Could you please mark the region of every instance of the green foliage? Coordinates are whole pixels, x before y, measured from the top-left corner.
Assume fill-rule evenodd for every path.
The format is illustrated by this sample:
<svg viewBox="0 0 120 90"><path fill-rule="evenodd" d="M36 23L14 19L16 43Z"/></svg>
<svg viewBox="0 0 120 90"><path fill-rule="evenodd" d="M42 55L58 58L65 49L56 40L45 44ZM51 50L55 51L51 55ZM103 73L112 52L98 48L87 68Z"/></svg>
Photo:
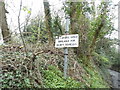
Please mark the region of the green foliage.
<svg viewBox="0 0 120 90"><path fill-rule="evenodd" d="M83 86L81 85L80 82L74 80L69 77L66 79L64 79L63 74L60 70L53 66L48 66L48 70L44 70L43 73L44 80L44 84L46 88L78 88Z"/></svg>
<svg viewBox="0 0 120 90"><path fill-rule="evenodd" d="M111 66L111 62L106 56L102 54L103 55L97 54L95 51L93 54L95 57L94 61L98 64L99 67L105 67L103 68L110 67Z"/></svg>
<svg viewBox="0 0 120 90"><path fill-rule="evenodd" d="M38 18L41 18L38 16L36 17L31 20L29 25L27 27L26 25L26 30L23 31L23 35L26 40L26 42L31 43L35 43L39 41L42 43L46 43L48 39L48 32L45 27L45 22ZM51 22L52 24L51 25L53 37L58 36L62 34L63 34L61 23L61 20L59 16L55 16L52 20L51 18Z"/></svg>
<svg viewBox="0 0 120 90"><path fill-rule="evenodd" d="M109 61L108 61L110 65L119 65L120 63L119 55L120 55L115 47L115 44L116 46L118 41L116 39L112 39L105 38L101 39L97 44L96 47L96 52L100 55L104 57L108 58ZM104 59L105 58L101 59L104 60Z"/></svg>
<svg viewBox="0 0 120 90"><path fill-rule="evenodd" d="M52 29L53 37L58 36L63 34L61 23L61 19L58 15L56 16L52 19Z"/></svg>
<svg viewBox="0 0 120 90"><path fill-rule="evenodd" d="M103 25L98 35L97 41L99 41L99 40L107 35L110 35L112 32L113 31L115 30L113 26L114 26L112 22L113 17L110 13L111 2L101 2L100 6L99 4L97 8L99 13L100 14L96 15L98 17L94 17L90 19L90 27L88 32L88 36L89 40L92 40L94 36L94 32L95 34L96 30L100 29L98 28L102 22L103 24ZM93 15L91 14L91 16L95 16Z"/></svg>
<svg viewBox="0 0 120 90"><path fill-rule="evenodd" d="M86 67L87 65L92 64L91 60L88 61L90 62L86 62L88 58L87 57L87 51L90 44L93 39L95 33L98 28L103 20L105 24L102 27L102 28L98 34L99 36L95 38L98 39L94 42L97 42L96 49L93 54L92 58L93 58L96 65L103 69L100 69L106 71L106 66L107 68L110 64L111 66L111 60L113 64L114 64L120 63L120 59L118 57L117 53L114 48L110 48L113 44L108 39L104 38L103 40L105 42L102 46L101 43L102 41L98 41L102 38L109 34L114 30L113 25L111 21L112 19L109 14L110 10L108 6L110 6L109 3L105 4L106 3L101 3L98 8L100 12L101 13L92 19L91 18L94 11L93 8L93 6L90 6L88 2L81 2L79 3L73 3L75 7L72 8L76 10L73 10L72 12L71 8L71 3L67 3L67 4L64 9L66 13L70 15L72 13L74 15L73 11L75 11L75 22L73 19L75 29L74 31L79 34L80 38L80 48L76 49L79 51L77 53L81 55L82 58L80 58L79 62L82 63L85 70L90 76L91 77L84 76L85 82L79 82L69 77L66 79L64 79L63 74L59 69L53 66L48 66L48 69L46 70L42 70L42 73L43 83L46 89L47 88L83 88L87 86L83 84L87 83L90 84L90 88L108 88L108 86L101 75L99 74L100 70L96 69L98 67L89 68L91 67ZM23 35L27 42L31 43L35 43L39 41L42 43L46 43L48 39L48 36L47 31L45 28L45 22L40 19L40 17L34 17L36 18L32 19L26 29L26 30L23 31ZM4 74L0 74L0 78L1 77L4 79L0 79L0 82L2 82L2 88L17 87L32 87L30 78L25 76L21 74L23 72L17 71L15 72L5 72ZM51 20L51 25L53 37L58 36L63 34L61 23L61 18L60 18L57 16ZM27 7L23 7L23 10L29 14L31 14L31 12ZM47 55L45 59L51 59ZM46 63L42 62L42 66L44 66L44 64ZM105 8L106 6L107 4L107 8ZM14 55L15 57L15 53L14 51ZM1 57L3 58L3 56L0 56ZM82 62L86 61L85 62L85 63ZM6 55L4 58L5 59ZM107 50L108 48L108 52ZM85 54L84 52L85 50Z"/></svg>
<svg viewBox="0 0 120 90"><path fill-rule="evenodd" d="M23 7L23 11L28 12L26 13L31 14L31 10L29 9L25 6Z"/></svg>
<svg viewBox="0 0 120 90"><path fill-rule="evenodd" d="M42 43L47 42L48 38L47 31L45 28L45 25L44 20L43 22L40 18L39 20L40 17L36 16L38 17L36 17L30 21L30 23L27 27L26 25L26 30L23 31L23 35L26 40L26 42L31 43L35 43L39 41Z"/></svg>
<svg viewBox="0 0 120 90"><path fill-rule="evenodd" d="M115 48L111 48L111 51L109 55L108 56L110 59L112 63L112 64L116 65L120 65L120 56L119 58L120 54Z"/></svg>
<svg viewBox="0 0 120 90"><path fill-rule="evenodd" d="M107 84L99 73L99 71L96 66L96 69L94 66L94 70L88 67L84 67L85 69L88 73L89 75L90 73L90 77L89 78L85 78L88 83L90 84L90 88L109 88L108 84Z"/></svg>
<svg viewBox="0 0 120 90"><path fill-rule="evenodd" d="M2 82L2 87L0 88L28 88L26 87L30 88L31 87L30 80L29 78L25 77L18 71L14 72L6 72L2 74L0 74L0 77L2 77L2 79L0 79L1 84Z"/></svg>
<svg viewBox="0 0 120 90"><path fill-rule="evenodd" d="M90 13L91 13L92 9L90 7L88 2L66 2L63 8L62 8L66 14L70 15L72 12L71 7L74 7L74 10L76 10L79 18L80 13L81 14L85 14L83 15Z"/></svg>

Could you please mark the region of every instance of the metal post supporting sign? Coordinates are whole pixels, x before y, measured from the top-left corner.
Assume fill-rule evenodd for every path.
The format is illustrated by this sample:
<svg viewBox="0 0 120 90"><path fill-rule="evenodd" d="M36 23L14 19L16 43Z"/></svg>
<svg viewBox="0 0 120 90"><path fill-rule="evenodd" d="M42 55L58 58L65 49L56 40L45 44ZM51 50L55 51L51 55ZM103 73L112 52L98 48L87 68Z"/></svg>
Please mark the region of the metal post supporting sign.
<svg viewBox="0 0 120 90"><path fill-rule="evenodd" d="M74 34L68 35L69 33L69 21L70 23L69 17L66 17L66 23L65 27L66 25L65 30L65 35L57 36L56 35L55 46L57 48L64 48L64 76L65 80L67 77L67 73L68 69L67 70L68 66L68 47L78 47L79 45L79 35L78 34Z"/></svg>
<svg viewBox="0 0 120 90"><path fill-rule="evenodd" d="M67 76L67 72L68 60L68 48L66 46L64 49L64 77L66 80ZM69 17L67 15L66 20L66 24L65 33L66 35L69 34Z"/></svg>

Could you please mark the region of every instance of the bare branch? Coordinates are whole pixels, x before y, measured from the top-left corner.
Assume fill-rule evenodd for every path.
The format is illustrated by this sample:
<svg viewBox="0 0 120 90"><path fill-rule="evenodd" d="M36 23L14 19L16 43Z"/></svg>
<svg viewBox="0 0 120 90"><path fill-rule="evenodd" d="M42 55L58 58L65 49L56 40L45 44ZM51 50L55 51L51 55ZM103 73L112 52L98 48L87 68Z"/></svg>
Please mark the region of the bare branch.
<svg viewBox="0 0 120 90"><path fill-rule="evenodd" d="M25 49L26 55L27 57L27 51L26 47L22 34L20 24L20 17L22 4L22 0L21 0L19 13L18 18L18 27L22 41Z"/></svg>

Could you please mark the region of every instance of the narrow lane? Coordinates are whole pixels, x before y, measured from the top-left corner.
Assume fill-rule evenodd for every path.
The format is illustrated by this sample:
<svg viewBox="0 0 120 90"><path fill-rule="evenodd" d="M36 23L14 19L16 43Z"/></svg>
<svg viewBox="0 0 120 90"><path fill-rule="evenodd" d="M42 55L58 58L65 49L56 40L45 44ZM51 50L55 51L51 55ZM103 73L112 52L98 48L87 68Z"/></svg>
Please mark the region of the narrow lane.
<svg viewBox="0 0 120 90"><path fill-rule="evenodd" d="M109 69L108 71L109 71L111 76L113 87L114 88L120 88L120 73Z"/></svg>

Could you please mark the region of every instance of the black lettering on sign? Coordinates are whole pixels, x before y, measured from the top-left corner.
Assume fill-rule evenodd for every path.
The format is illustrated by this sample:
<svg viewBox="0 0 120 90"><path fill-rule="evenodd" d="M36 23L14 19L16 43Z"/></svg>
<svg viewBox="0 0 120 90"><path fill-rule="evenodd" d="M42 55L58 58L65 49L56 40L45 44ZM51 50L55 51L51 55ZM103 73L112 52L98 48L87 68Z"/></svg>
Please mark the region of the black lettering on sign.
<svg viewBox="0 0 120 90"><path fill-rule="evenodd" d="M77 38L77 36L71 36L71 38Z"/></svg>
<svg viewBox="0 0 120 90"><path fill-rule="evenodd" d="M64 44L67 46L69 44Z"/></svg>
<svg viewBox="0 0 120 90"><path fill-rule="evenodd" d="M60 46L63 46L65 44L60 44Z"/></svg>
<svg viewBox="0 0 120 90"><path fill-rule="evenodd" d="M71 40L71 42L75 42L75 40Z"/></svg>
<svg viewBox="0 0 120 90"><path fill-rule="evenodd" d="M69 40L64 40L64 42L69 42Z"/></svg>
<svg viewBox="0 0 120 90"><path fill-rule="evenodd" d="M59 40L61 41L57 41L59 42L63 42L63 40Z"/></svg>
<svg viewBox="0 0 120 90"><path fill-rule="evenodd" d="M75 36L70 37L73 38L75 38Z"/></svg>
<svg viewBox="0 0 120 90"><path fill-rule="evenodd" d="M66 36L62 39L70 39L68 38L70 37Z"/></svg>

